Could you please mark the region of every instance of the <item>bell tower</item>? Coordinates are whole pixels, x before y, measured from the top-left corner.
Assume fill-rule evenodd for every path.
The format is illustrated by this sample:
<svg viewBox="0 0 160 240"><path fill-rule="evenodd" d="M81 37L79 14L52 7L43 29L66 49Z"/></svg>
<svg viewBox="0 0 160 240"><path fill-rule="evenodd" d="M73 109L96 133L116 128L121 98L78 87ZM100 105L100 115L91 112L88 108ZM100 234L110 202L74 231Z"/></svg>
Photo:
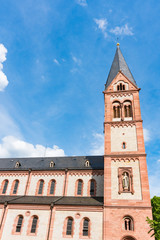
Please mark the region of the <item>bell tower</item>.
<svg viewBox="0 0 160 240"><path fill-rule="evenodd" d="M147 216L152 218L152 213L150 201L150 196L148 178L144 140L139 98L139 94L140 88L138 88L137 84L120 50L119 43L117 47L113 62L106 83L104 93L105 108L104 131L104 240L149 240L150 238L148 233L149 227L146 221Z"/></svg>

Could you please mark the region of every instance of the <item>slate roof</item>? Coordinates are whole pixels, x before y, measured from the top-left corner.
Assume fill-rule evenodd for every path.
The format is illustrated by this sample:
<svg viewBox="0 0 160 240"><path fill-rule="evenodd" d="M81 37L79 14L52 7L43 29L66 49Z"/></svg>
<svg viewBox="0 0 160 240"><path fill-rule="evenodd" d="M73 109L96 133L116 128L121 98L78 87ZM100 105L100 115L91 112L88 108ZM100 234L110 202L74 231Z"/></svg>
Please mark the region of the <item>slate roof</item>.
<svg viewBox="0 0 160 240"><path fill-rule="evenodd" d="M104 156L75 156L70 157L50 157L26 158L0 158L0 171L9 170L18 170L16 171L23 170L30 170L28 169L37 170L42 170L40 171L47 170L59 170L72 169L79 170L88 169L103 170L104 168ZM89 160L90 164L89 168L85 166L85 161ZM55 164L53 168L50 168L50 163L52 160ZM15 166L17 161L21 164L20 165L17 169Z"/></svg>
<svg viewBox="0 0 160 240"><path fill-rule="evenodd" d="M26 204L31 205L29 204L40 205L49 205L52 203L55 205L72 205L90 206L103 206L103 197L68 197L52 196L54 197L46 196L0 196L0 204L4 204L6 202L9 204Z"/></svg>
<svg viewBox="0 0 160 240"><path fill-rule="evenodd" d="M133 76L124 58L120 49L119 45L117 45L117 47L113 62L112 61L112 65L107 79L105 86L105 89L107 89L110 84L120 70L133 84L137 86L136 81L135 81Z"/></svg>

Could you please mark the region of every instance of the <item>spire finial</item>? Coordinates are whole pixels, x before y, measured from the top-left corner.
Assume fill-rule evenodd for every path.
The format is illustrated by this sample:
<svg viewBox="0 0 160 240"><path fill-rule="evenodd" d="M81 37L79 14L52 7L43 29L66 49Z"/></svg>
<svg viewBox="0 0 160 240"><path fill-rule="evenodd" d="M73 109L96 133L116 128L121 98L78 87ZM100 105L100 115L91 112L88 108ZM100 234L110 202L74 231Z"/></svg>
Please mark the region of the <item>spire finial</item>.
<svg viewBox="0 0 160 240"><path fill-rule="evenodd" d="M117 48L120 44L119 43L119 38L117 36Z"/></svg>

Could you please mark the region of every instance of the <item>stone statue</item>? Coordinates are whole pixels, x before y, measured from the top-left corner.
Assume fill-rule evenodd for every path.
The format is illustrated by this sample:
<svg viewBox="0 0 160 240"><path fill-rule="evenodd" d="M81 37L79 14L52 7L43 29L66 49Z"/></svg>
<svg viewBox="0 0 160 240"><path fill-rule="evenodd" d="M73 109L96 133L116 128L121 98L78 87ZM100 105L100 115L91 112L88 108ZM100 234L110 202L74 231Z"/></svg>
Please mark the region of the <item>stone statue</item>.
<svg viewBox="0 0 160 240"><path fill-rule="evenodd" d="M129 190L129 178L127 173L125 172L123 176L122 181L123 190Z"/></svg>

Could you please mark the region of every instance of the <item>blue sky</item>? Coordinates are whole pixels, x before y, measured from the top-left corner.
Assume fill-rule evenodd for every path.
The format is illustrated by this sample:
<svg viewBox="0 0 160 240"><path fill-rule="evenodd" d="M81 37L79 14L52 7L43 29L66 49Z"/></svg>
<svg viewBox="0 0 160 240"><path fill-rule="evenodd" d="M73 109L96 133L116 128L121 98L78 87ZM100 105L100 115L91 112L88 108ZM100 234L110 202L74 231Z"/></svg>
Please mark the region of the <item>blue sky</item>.
<svg viewBox="0 0 160 240"><path fill-rule="evenodd" d="M117 38L119 38L120 46L123 54L141 91L140 95L142 115L144 121L146 149L151 190L151 194L160 195L160 187L156 183L160 182L160 129L159 125L160 119L160 43L160 2L155 0L138 1L92 0L53 0L22 0L0 0L0 116L0 157L42 156L103 154L103 136L104 102L102 91L115 53Z"/></svg>

